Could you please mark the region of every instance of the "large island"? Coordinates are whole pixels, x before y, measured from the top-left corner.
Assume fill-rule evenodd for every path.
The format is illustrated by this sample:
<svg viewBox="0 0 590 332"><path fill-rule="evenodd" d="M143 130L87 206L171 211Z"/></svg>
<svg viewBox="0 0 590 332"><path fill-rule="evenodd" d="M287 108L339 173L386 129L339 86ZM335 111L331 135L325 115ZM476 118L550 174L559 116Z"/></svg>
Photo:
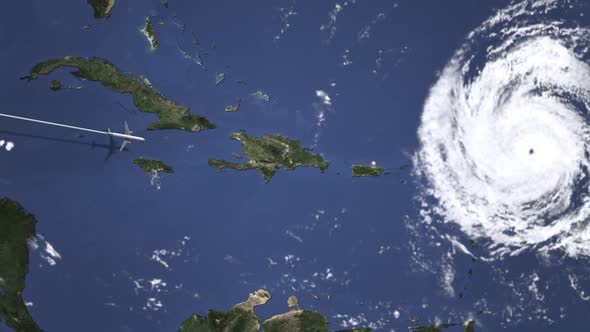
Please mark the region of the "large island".
<svg viewBox="0 0 590 332"><path fill-rule="evenodd" d="M352 168L352 177L356 177L379 176L384 170L383 168L373 165L353 165Z"/></svg>
<svg viewBox="0 0 590 332"><path fill-rule="evenodd" d="M189 107L178 104L165 98L156 90L151 85L143 76L123 73L112 64L105 60L98 58L88 58L67 56L63 58L52 59L39 63L31 68L29 75L22 78L29 80L35 80L41 75L47 75L61 67L72 67L78 69L71 73L78 78L99 82L105 87L119 93L127 93L132 95L135 106L143 112L158 114L159 120L148 126L148 130L167 129L179 129L196 132L206 129L212 129L216 126L209 122L204 116L189 114Z"/></svg>
<svg viewBox="0 0 590 332"><path fill-rule="evenodd" d="M153 174L157 174L161 172L170 173L174 173L173 168L167 165L161 161L141 157L134 160L133 162L139 166L139 167L145 171Z"/></svg>
<svg viewBox="0 0 590 332"><path fill-rule="evenodd" d="M20 204L7 198L1 198L0 203L0 321L4 320L7 326L19 332L36 332L41 330L29 313L22 296L29 264L29 241L33 240L36 234L36 218L25 210Z"/></svg>
<svg viewBox="0 0 590 332"><path fill-rule="evenodd" d="M319 168L322 172L329 166L329 162L320 155L316 154L310 153L311 148L302 147L299 141L290 139L280 135L264 135L260 137L249 136L244 132L237 132L230 135L231 138L242 143L242 149L243 153L249 160L243 163L236 163L223 160L213 159L209 159L209 165L215 167L220 170L227 168L239 170L257 169L262 175L267 183L277 170L284 167L287 170L293 170L299 167L314 167Z"/></svg>

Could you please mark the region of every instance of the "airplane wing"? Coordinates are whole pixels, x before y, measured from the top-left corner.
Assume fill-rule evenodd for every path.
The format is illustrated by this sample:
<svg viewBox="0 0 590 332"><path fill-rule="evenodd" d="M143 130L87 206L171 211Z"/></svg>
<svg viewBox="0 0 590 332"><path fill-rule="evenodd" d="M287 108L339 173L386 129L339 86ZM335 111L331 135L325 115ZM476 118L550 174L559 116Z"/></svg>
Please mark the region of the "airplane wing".
<svg viewBox="0 0 590 332"><path fill-rule="evenodd" d="M124 140L120 148L120 151L123 151L126 146L132 142L128 140Z"/></svg>
<svg viewBox="0 0 590 332"><path fill-rule="evenodd" d="M128 125L126 121L124 122L125 128L125 133L126 135L130 135L131 133L131 132Z"/></svg>

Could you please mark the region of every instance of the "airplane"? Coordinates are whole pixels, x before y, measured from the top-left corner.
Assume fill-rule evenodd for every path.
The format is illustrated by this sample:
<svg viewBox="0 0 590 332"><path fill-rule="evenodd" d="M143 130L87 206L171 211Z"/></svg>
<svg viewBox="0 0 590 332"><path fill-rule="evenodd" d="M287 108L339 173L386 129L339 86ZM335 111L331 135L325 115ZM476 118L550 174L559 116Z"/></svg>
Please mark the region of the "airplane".
<svg viewBox="0 0 590 332"><path fill-rule="evenodd" d="M131 139L132 140L146 141L145 140L144 138L131 135L134 132L130 130L127 122L125 120L124 125L125 129L125 133L123 134L122 134L111 132L110 128L107 128L108 134L112 136L112 137L116 137L123 138L123 142L120 148L120 151L123 151L126 146L131 143Z"/></svg>

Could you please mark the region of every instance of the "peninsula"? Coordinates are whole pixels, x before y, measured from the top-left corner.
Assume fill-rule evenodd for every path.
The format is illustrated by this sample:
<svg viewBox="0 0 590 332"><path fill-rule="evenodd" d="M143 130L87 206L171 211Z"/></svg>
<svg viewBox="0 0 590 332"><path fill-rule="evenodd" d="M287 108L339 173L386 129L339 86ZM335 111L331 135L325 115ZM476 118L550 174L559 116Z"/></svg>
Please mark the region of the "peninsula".
<svg viewBox="0 0 590 332"><path fill-rule="evenodd" d="M263 290L259 290L250 294L248 300L234 306L225 312L221 312L212 310L208 311L207 316L203 317L195 314L190 317L183 322L180 327L179 332L202 332L227 331L256 332L260 330L260 324L254 312L254 307L265 304L271 298L269 292Z"/></svg>
<svg viewBox="0 0 590 332"><path fill-rule="evenodd" d="M19 203L3 197L0 201L0 322L4 321L7 326L17 331L38 332L42 331L33 319L27 309L22 294L25 288L25 281L29 265L29 242L33 240L36 235L36 220L34 216L26 211Z"/></svg>
<svg viewBox="0 0 590 332"><path fill-rule="evenodd" d="M94 11L94 17L97 18L106 18L110 16L112 9L113 8L115 4L115 0L87 0L87 3L93 7Z"/></svg>
<svg viewBox="0 0 590 332"><path fill-rule="evenodd" d="M265 182L268 182L278 169L283 168L287 170L294 170L298 167L314 167L319 168L322 172L329 167L329 162L320 155L316 154L310 153L311 148L302 147L299 141L290 139L280 135L264 135L260 137L249 136L244 131L231 134L230 138L241 142L243 155L248 158L248 161L241 163L236 163L223 160L213 159L209 159L208 164L214 167L221 171L226 168L241 170L256 169L263 175Z"/></svg>
<svg viewBox="0 0 590 332"><path fill-rule="evenodd" d="M192 315L181 324L179 332L229 332L233 331L248 332L258 332L262 327L262 332L330 332L328 321L324 315L317 311L312 310L300 309L297 298L292 294L287 300L289 311L275 315L260 323L254 312L254 307L262 305L271 299L270 293L265 290L259 290L249 295L248 300L232 307L224 312L209 310L206 316ZM443 332L442 329L457 327L462 327L464 332L474 332L475 323L472 319L464 323L439 324L420 326L411 326L407 329L412 332ZM373 328L354 328L353 329L339 330L335 332L372 332ZM416 324L417 318L410 321ZM456 328L454 331L459 332Z"/></svg>
<svg viewBox="0 0 590 332"><path fill-rule="evenodd" d="M70 67L78 69L70 73L79 78L99 82L105 87L118 93L130 94L136 107L141 111L158 115L159 119L148 127L149 130L170 129L179 129L196 132L202 130L215 128L214 124L209 122L207 118L189 113L189 107L181 105L167 99L154 89L147 79L141 75L124 73L107 61L99 58L88 58L68 56L61 58L51 59L37 64L31 68L29 75L21 79L34 80L41 75L47 75L60 67Z"/></svg>

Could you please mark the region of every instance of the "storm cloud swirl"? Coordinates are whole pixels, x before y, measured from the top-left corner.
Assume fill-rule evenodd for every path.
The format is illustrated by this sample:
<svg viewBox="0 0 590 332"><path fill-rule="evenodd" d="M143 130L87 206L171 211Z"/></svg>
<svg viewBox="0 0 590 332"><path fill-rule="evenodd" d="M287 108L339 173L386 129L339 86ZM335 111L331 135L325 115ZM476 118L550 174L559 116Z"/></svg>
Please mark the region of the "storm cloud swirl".
<svg viewBox="0 0 590 332"><path fill-rule="evenodd" d="M427 222L456 223L469 237L482 239L496 257L508 254L514 255L527 249L547 251L558 249L573 257L590 255L590 67L589 63L590 30L579 22L588 11L584 4L571 1L535 1L516 2L497 13L468 35L462 47L456 51L432 87L425 102L418 132L420 146L414 157L414 171L421 183L422 217Z"/></svg>

